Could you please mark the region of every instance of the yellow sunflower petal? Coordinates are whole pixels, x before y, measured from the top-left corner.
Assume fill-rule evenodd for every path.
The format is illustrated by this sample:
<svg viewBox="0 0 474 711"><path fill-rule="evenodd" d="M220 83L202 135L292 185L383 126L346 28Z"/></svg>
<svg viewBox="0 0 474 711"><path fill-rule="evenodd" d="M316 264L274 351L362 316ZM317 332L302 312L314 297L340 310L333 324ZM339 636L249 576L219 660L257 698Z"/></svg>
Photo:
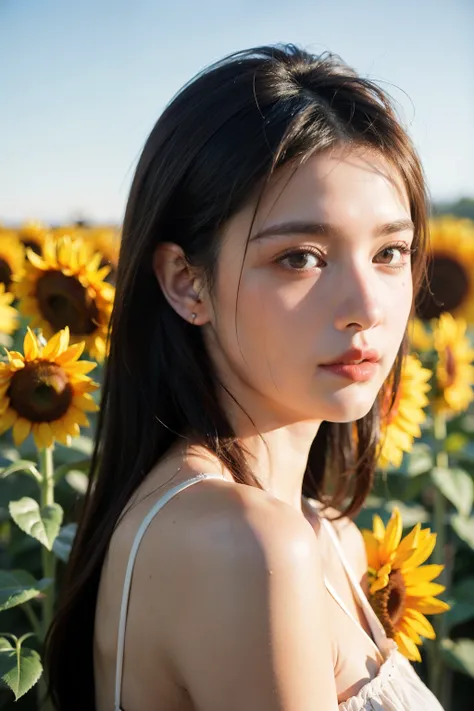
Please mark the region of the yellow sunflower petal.
<svg viewBox="0 0 474 711"><path fill-rule="evenodd" d="M77 361L83 352L85 347L85 342L83 341L76 344L70 346L62 353L55 358L56 362L61 365L66 365L75 361Z"/></svg>
<svg viewBox="0 0 474 711"><path fill-rule="evenodd" d="M77 361L72 363L68 364L67 368L68 372L74 375L79 374L83 375L88 373L96 367L96 363L88 361Z"/></svg>
<svg viewBox="0 0 474 711"><path fill-rule="evenodd" d="M407 595L414 597L424 597L435 596L445 591L446 587L437 583L427 582L423 583L419 583L412 586L411 585L406 587L406 591Z"/></svg>
<svg viewBox="0 0 474 711"><path fill-rule="evenodd" d="M420 532L420 536L418 549L408 558L402 566L401 571L405 572L424 563L429 557L435 548L437 535L436 533L426 533L426 529Z"/></svg>
<svg viewBox="0 0 474 711"><path fill-rule="evenodd" d="M365 548L367 556L368 566L377 570L380 566L379 551L379 543L371 531L367 530L363 530L362 535L364 540Z"/></svg>
<svg viewBox="0 0 474 711"><path fill-rule="evenodd" d="M16 421L13 426L13 438L15 446L20 446L23 442L28 436L31 430L31 422L25 419L26 418L19 417Z"/></svg>
<svg viewBox="0 0 474 711"><path fill-rule="evenodd" d="M413 609L407 609L404 614L404 618L417 633L428 639L435 639L436 635L434 628L422 613Z"/></svg>
<svg viewBox="0 0 474 711"><path fill-rule="evenodd" d="M404 616L400 621L398 627L398 633L403 633L412 640L415 644L420 645L422 644L422 640L420 636L416 630L412 627L409 620Z"/></svg>
<svg viewBox="0 0 474 711"><path fill-rule="evenodd" d="M41 257L34 252L31 248L27 248L26 253L28 259L33 266L41 270L46 270L47 266Z"/></svg>
<svg viewBox="0 0 474 711"><path fill-rule="evenodd" d="M44 346L42 355L43 359L54 359L60 355L65 349L69 340L69 330L67 326L65 329L59 331L51 337L46 345Z"/></svg>
<svg viewBox="0 0 474 711"><path fill-rule="evenodd" d="M382 541L385 534L385 527L381 518L377 513L373 517L373 534L378 541Z"/></svg>
<svg viewBox="0 0 474 711"><path fill-rule="evenodd" d="M24 355L27 361L32 361L38 358L39 354L38 342L29 327L24 338L23 350L24 348Z"/></svg>
<svg viewBox="0 0 474 711"><path fill-rule="evenodd" d="M377 571L377 577L375 581L371 584L370 589L370 593L373 594L387 586L389 581L389 575L391 571L391 568L390 564L385 565Z"/></svg>
<svg viewBox="0 0 474 711"><path fill-rule="evenodd" d="M87 412L95 412L99 410L99 407L92 397L89 395L76 394L73 398L73 405L80 410Z"/></svg>
<svg viewBox="0 0 474 711"><path fill-rule="evenodd" d="M405 585L410 586L425 582L429 582L440 575L445 566L441 565L432 564L413 569L411 569L404 573Z"/></svg>
<svg viewBox="0 0 474 711"><path fill-rule="evenodd" d="M405 657L411 661L416 661L421 662L421 657L419 651L416 645L406 634L400 632L395 635L395 640L399 648L399 650Z"/></svg>
<svg viewBox="0 0 474 711"><path fill-rule="evenodd" d="M2 434L11 428L14 424L18 418L18 413L12 409L8 409L0 415L0 434Z"/></svg>
<svg viewBox="0 0 474 711"><path fill-rule="evenodd" d="M403 528L401 516L398 507L394 507L392 514L387 526L384 538L381 545L381 553L380 551L381 560L388 560L390 556L394 555L401 539Z"/></svg>
<svg viewBox="0 0 474 711"><path fill-rule="evenodd" d="M36 447L39 449L41 449L52 446L53 440L53 434L51 429L49 423L42 422L44 423L35 423L32 428L32 432Z"/></svg>
<svg viewBox="0 0 474 711"><path fill-rule="evenodd" d="M405 561L416 549L418 545L420 529L421 529L421 523L417 523L413 529L401 540L392 563L393 567L396 568L400 567Z"/></svg>
<svg viewBox="0 0 474 711"><path fill-rule="evenodd" d="M440 614L450 609L450 605L447 603L434 597L420 598L416 598L408 596L405 601L406 607L424 614Z"/></svg>
<svg viewBox="0 0 474 711"><path fill-rule="evenodd" d="M89 427L89 422L84 412L73 405L70 405L68 412L68 417L72 418L76 422L81 426Z"/></svg>

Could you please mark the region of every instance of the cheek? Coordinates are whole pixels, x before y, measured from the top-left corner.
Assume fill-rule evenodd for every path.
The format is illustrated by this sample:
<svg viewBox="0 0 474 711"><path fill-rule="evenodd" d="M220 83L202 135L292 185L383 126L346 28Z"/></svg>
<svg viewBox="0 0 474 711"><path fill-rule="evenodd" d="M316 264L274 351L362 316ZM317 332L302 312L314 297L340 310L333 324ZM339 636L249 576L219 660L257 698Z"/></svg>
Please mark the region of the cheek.
<svg viewBox="0 0 474 711"><path fill-rule="evenodd" d="M405 330L411 310L413 298L413 287L411 275L407 275L407 277L401 278L398 283L389 295L389 299L386 307L388 319L388 332L393 331L394 335Z"/></svg>
<svg viewBox="0 0 474 711"><path fill-rule="evenodd" d="M270 393L277 389L284 388L288 377L288 370L293 373L298 372L311 345L311 332L314 340L314 322L311 331L308 327L307 313L303 303L289 289L281 288L263 274L244 273L239 288L236 319L236 294L221 281L218 303L219 307L216 324L220 346L225 358L234 372L243 380L260 390Z"/></svg>

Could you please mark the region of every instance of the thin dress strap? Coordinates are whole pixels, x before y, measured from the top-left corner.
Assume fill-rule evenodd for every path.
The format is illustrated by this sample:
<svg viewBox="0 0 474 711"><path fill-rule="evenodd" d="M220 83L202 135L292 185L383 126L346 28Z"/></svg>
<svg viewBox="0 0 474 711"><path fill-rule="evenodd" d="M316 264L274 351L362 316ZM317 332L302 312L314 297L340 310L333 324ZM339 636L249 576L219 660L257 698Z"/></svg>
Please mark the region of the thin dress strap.
<svg viewBox="0 0 474 711"><path fill-rule="evenodd" d="M169 489L152 507L143 520L135 536L130 553L129 557L124 581L120 613L118 633L114 703L114 707L115 711L120 711L123 666L126 623L132 578L133 570L139 545L149 525L156 514L173 496L194 484L204 479L216 478L223 479L221 475L215 474L201 473Z"/></svg>
<svg viewBox="0 0 474 711"><path fill-rule="evenodd" d="M355 576L353 571L346 558L338 537L331 522L327 519L320 516L321 523L327 531L345 570L353 590L363 610L371 630L374 640L367 635L371 642L375 644L379 652L383 653L387 646L387 642L388 638L382 625ZM324 579L325 584L331 594L342 608L364 633L367 634L360 623L354 617L333 587L325 577Z"/></svg>

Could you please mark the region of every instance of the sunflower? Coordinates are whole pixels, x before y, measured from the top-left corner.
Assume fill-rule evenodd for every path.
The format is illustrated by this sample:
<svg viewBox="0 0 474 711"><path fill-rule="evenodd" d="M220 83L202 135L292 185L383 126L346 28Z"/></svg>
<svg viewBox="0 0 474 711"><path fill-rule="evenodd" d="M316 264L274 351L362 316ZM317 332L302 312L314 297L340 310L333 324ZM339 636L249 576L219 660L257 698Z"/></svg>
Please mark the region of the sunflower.
<svg viewBox="0 0 474 711"><path fill-rule="evenodd" d="M469 323L474 323L474 221L466 218L459 218L449 215L432 218L430 225L430 236L432 251L432 258L428 267L428 279L430 288L422 291L417 307L417 315L424 320L429 320L437 317L444 312L449 312L456 316L464 317Z"/></svg>
<svg viewBox="0 0 474 711"><path fill-rule="evenodd" d="M439 614L449 609L449 605L435 597L446 589L442 585L432 582L444 569L444 565L422 565L430 556L435 546L437 536L428 528L421 529L420 522L402 539L403 524L399 509L395 507L386 528L378 515L373 516L373 530L362 530L368 559L369 601L385 629L387 636L395 640L401 653L411 661L422 661L417 645L422 644L421 636L433 640L436 635L431 623L426 619L425 614Z"/></svg>
<svg viewBox="0 0 474 711"><path fill-rule="evenodd" d="M18 326L18 312L11 304L14 298L13 294L6 291L4 283L0 283L0 333L9 335L13 333Z"/></svg>
<svg viewBox="0 0 474 711"><path fill-rule="evenodd" d="M41 254L41 250L44 243L45 239L49 232L49 228L41 222L31 220L22 224L18 230L17 234L20 241L24 246L26 248L30 248L38 254Z"/></svg>
<svg viewBox="0 0 474 711"><path fill-rule="evenodd" d="M18 447L31 432L38 448L50 447L55 439L64 444L70 444L70 437L79 435L81 426L89 426L85 412L95 412L98 408L90 393L100 387L86 374L96 367L95 363L78 360L84 349L84 343L69 345L69 330L67 327L53 336L44 346L28 327L24 340L24 355L15 351L7 351L8 362L0 362L0 435L12 427L14 444Z"/></svg>
<svg viewBox="0 0 474 711"><path fill-rule="evenodd" d="M3 283L8 290L11 287L13 279L21 275L25 261L25 251L15 232L5 228L0 228L0 283Z"/></svg>
<svg viewBox="0 0 474 711"><path fill-rule="evenodd" d="M408 354L405 359L402 369L401 378L395 401L391 408L392 390L388 386L383 392L383 397L381 407L381 420L382 424L381 441L378 464L382 468L386 468L390 464L398 468L401 464L404 453L411 451L415 439L421 435L420 424L424 421L426 416L423 409L429 401L425 394L430 390L430 386L427 382L433 374L430 370L423 367L419 359L414 354Z"/></svg>
<svg viewBox="0 0 474 711"><path fill-rule="evenodd" d="M433 407L436 412L448 412L457 413L466 410L474 397L472 386L474 382L474 368L472 364L474 357L474 352L466 335L467 323L462 319L455 319L450 313L443 313L435 324L433 330L434 345L438 355L436 370L437 395L434 400Z"/></svg>
<svg viewBox="0 0 474 711"><path fill-rule="evenodd" d="M106 354L107 330L113 303L114 287L104 281L109 271L109 267L98 268L102 257L97 253L93 254L81 238L73 239L67 235L59 238L51 236L46 237L40 256L28 249L24 278L15 285L15 293L20 298L19 309L23 315L32 317L31 326L43 328L46 339L68 325L72 343L84 341L87 350L93 358L102 361Z"/></svg>

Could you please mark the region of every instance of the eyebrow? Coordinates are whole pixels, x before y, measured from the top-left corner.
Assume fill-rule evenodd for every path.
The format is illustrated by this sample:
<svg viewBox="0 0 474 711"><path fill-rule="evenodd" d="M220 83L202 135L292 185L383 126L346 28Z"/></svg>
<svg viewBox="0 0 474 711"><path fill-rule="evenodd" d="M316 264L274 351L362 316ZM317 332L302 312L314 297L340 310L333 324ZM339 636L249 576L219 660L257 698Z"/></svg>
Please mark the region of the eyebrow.
<svg viewBox="0 0 474 711"><path fill-rule="evenodd" d="M252 236L250 240L251 242L272 236L295 234L304 234L309 235L342 238L343 234L336 226L329 223L308 221L291 221L267 227ZM375 229L374 238L385 236L407 230L414 230L415 226L411 219L400 219L392 222L380 225Z"/></svg>

